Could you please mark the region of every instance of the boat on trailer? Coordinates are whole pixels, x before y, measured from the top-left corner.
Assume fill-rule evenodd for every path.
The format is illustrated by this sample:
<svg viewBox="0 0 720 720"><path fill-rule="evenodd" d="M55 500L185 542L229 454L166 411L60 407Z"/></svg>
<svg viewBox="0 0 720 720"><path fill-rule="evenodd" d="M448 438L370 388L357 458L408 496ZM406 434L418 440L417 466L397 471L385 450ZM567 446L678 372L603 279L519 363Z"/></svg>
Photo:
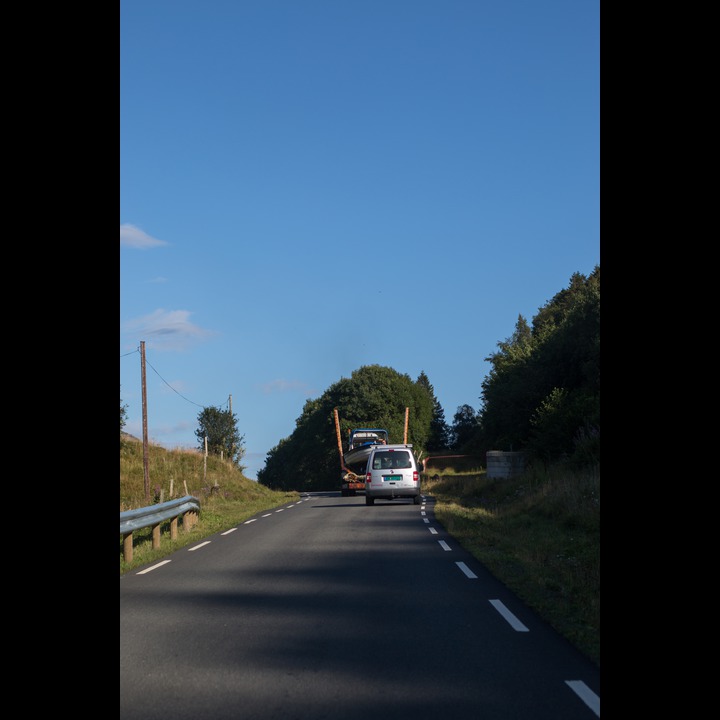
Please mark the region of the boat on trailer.
<svg viewBox="0 0 720 720"><path fill-rule="evenodd" d="M389 440L389 434L386 429L376 428L357 428L350 431L347 448L343 454L343 464L347 470L358 476L364 476L367 461L373 447L379 444L387 444Z"/></svg>

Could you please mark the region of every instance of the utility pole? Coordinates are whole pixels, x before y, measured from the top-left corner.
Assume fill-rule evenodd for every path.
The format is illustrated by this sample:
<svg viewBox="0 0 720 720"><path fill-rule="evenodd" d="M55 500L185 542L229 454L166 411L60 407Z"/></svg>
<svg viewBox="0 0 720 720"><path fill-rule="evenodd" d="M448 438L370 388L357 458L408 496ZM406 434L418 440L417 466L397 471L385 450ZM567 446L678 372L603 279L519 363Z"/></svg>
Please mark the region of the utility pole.
<svg viewBox="0 0 720 720"><path fill-rule="evenodd" d="M150 500L150 488L148 458L148 435L147 412L146 366L145 365L145 341L140 341L141 357L141 373L142 395L142 415L143 437L143 460L144 482L145 499L148 504Z"/></svg>
<svg viewBox="0 0 720 720"><path fill-rule="evenodd" d="M207 435L204 438L204 464L203 479L203 483L207 482L206 481L207 475L207 468L208 446L208 440Z"/></svg>
<svg viewBox="0 0 720 720"><path fill-rule="evenodd" d="M232 463L234 460L234 443L231 443L229 450L230 450L230 456L229 458ZM230 421L232 421L232 394L230 394L229 397L229 407Z"/></svg>

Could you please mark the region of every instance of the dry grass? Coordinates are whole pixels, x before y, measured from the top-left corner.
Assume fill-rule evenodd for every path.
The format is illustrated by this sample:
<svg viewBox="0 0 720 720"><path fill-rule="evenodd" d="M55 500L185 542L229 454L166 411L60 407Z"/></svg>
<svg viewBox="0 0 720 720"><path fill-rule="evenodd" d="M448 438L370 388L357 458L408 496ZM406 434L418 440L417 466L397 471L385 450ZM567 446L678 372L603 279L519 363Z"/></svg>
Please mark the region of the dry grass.
<svg viewBox="0 0 720 720"><path fill-rule="evenodd" d="M149 486L150 496L148 501L145 494L144 465L142 442L127 438L120 449L120 512L188 495L195 497L202 503L199 522L187 531L180 525L177 540L170 540L169 523L161 527L161 546L157 550L152 548L151 528L133 532L133 560L127 564L123 557L122 538L120 538L120 573L154 562L179 549L249 518L257 513L299 499L299 493L274 491L245 477L232 463L209 455L206 466L202 453L190 450L167 450L159 446L148 445Z"/></svg>

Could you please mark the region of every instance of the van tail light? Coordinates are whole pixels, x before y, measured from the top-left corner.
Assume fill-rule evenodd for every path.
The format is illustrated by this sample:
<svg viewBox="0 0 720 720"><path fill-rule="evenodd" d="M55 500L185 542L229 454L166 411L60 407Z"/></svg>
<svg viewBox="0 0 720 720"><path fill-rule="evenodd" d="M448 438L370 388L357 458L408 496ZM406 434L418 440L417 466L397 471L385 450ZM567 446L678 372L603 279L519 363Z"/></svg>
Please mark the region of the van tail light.
<svg viewBox="0 0 720 720"><path fill-rule="evenodd" d="M418 471L413 471L413 482L419 482L419 475Z"/></svg>
<svg viewBox="0 0 720 720"><path fill-rule="evenodd" d="M371 472L368 472L367 471L365 480L366 484L371 484L372 475Z"/></svg>

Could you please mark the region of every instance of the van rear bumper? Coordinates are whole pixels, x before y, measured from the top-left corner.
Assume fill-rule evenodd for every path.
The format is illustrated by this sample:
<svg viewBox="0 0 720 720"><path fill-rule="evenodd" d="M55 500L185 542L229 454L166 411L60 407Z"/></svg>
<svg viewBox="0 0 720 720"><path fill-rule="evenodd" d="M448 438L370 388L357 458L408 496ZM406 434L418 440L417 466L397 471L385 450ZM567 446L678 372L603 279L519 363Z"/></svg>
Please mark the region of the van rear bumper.
<svg viewBox="0 0 720 720"><path fill-rule="evenodd" d="M372 498L390 499L395 498L413 498L421 494L420 487L391 487L385 486L378 488L372 487L366 484L365 489L366 496Z"/></svg>

